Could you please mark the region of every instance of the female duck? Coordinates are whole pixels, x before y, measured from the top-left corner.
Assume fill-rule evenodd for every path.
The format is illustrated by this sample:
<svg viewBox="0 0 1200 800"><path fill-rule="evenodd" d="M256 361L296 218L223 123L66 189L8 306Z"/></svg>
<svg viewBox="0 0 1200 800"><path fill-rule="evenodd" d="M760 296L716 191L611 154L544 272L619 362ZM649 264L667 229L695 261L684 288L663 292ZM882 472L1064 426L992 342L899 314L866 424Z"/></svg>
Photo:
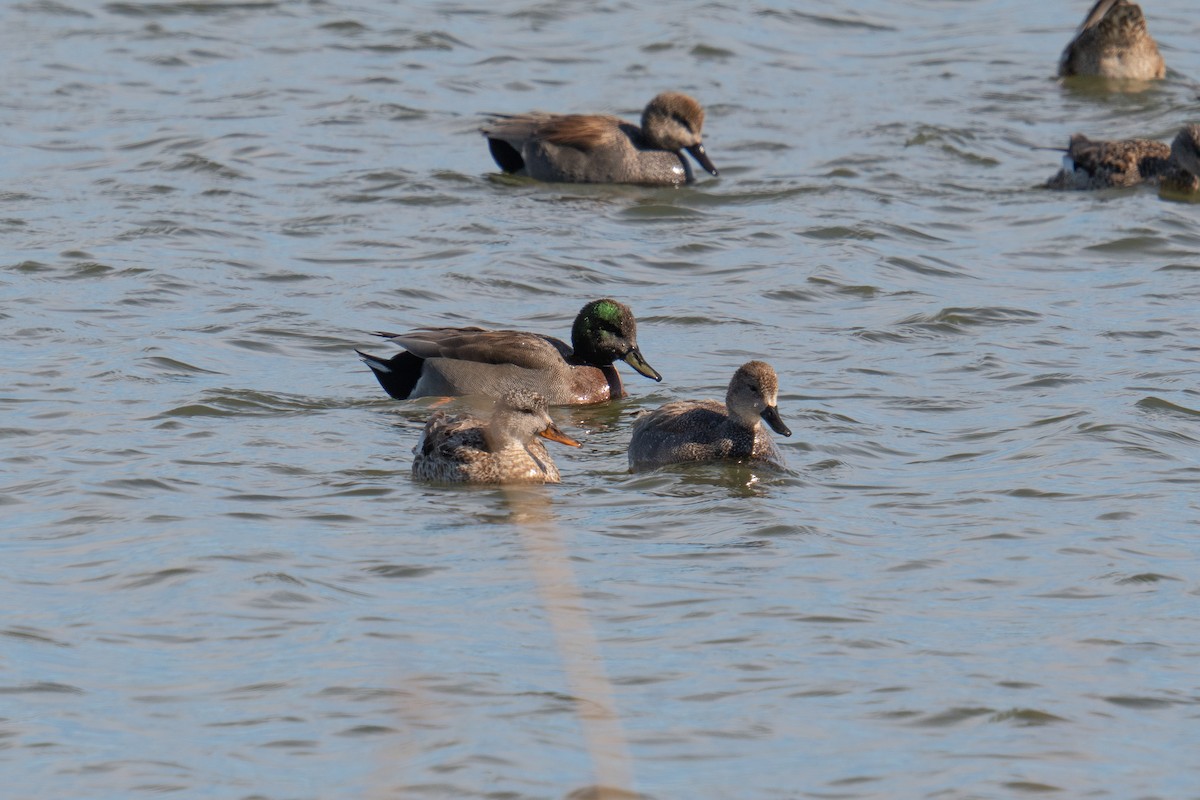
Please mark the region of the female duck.
<svg viewBox="0 0 1200 800"><path fill-rule="evenodd" d="M1059 76L1066 77L1080 75L1122 80L1152 80L1166 77L1165 63L1152 36L1148 32L1143 12L1137 4L1126 0L1098 0L1072 40L1065 49L1060 59Z"/></svg>
<svg viewBox="0 0 1200 800"><path fill-rule="evenodd" d="M481 129L488 142L494 160L503 171L551 182L675 185L692 182L695 175L681 151L687 150L708 173L719 175L702 145L703 107L690 96L676 92L664 92L654 97L644 109L640 127L614 116L601 115L532 113L512 115L496 115Z"/></svg>
<svg viewBox="0 0 1200 800"><path fill-rule="evenodd" d="M1100 141L1092 140L1082 134L1074 134L1070 139L1061 170L1046 183L1048 189L1089 190L1132 186L1161 177L1168 170L1171 148L1163 142L1141 139Z"/></svg>
<svg viewBox="0 0 1200 800"><path fill-rule="evenodd" d="M1171 166L1163 177L1160 187L1163 192L1187 195L1194 195L1200 191L1200 125L1190 124L1183 127L1173 141L1171 147Z"/></svg>
<svg viewBox="0 0 1200 800"><path fill-rule="evenodd" d="M764 420L775 432L790 437L791 432L781 419L777 407L778 383L776 373L769 364L757 360L746 363L737 370L729 385L724 405L712 400L689 400L672 402L638 418L633 427L628 456L631 471L649 470L669 463L751 459L782 466L782 456L770 435L760 424Z"/></svg>
<svg viewBox="0 0 1200 800"><path fill-rule="evenodd" d="M1053 189L1098 189L1128 187L1143 183L1158 184L1164 192L1180 194L1193 194L1200 190L1200 125L1190 124L1183 127L1170 145L1159 141L1142 139L1094 141L1081 134L1072 135L1062 169L1046 185Z"/></svg>
<svg viewBox="0 0 1200 800"><path fill-rule="evenodd" d="M524 483L559 483L560 474L538 436L576 447L581 445L562 432L549 417L546 400L534 392L514 390L506 393L497 400L489 422L467 415L450 416L443 411L436 411L426 424L421 438L414 448L413 478L422 480L460 483L495 484Z"/></svg>
<svg viewBox="0 0 1200 800"><path fill-rule="evenodd" d="M663 377L648 364L638 349L635 318L628 307L614 299L601 299L586 304L576 317L571 334L571 346L554 337L521 331L487 330L479 327L418 329L404 334L376 332L406 349L388 360L356 350L361 359L372 369L383 388L395 399L476 394L496 397L511 389L525 389L541 393L551 405L583 405L602 402L626 396L621 379L613 363L620 358L643 375L660 382Z"/></svg>

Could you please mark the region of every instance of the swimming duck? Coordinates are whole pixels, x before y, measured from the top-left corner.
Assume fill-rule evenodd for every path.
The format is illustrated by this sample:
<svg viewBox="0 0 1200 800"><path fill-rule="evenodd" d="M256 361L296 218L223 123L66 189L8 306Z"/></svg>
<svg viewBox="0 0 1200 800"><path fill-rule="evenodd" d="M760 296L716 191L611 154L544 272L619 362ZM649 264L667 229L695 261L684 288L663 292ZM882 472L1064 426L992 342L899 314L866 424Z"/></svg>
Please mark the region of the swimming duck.
<svg viewBox="0 0 1200 800"><path fill-rule="evenodd" d="M582 183L626 183L660 185L674 185L693 182L694 176L691 167L680 151L685 149L709 174L719 174L702 145L703 107L690 96L676 92L663 92L652 99L644 109L640 127L614 116L585 114L557 114L537 112L511 115L494 115L481 130L487 140L494 160L503 171L546 181Z"/></svg>
<svg viewBox="0 0 1200 800"><path fill-rule="evenodd" d="M1072 135L1063 167L1045 186L1052 189L1099 189L1131 186L1145 182L1159 185L1162 190L1179 194L1200 193L1200 125L1190 124L1183 127L1170 145L1159 141L1140 139L1105 141L1092 141L1082 134Z"/></svg>
<svg viewBox="0 0 1200 800"><path fill-rule="evenodd" d="M383 388L394 398L480 394L495 397L514 387L540 392L551 405L585 405L625 397L623 383L612 362L620 358L641 374L660 382L663 377L646 362L637 345L635 317L626 305L608 297L588 303L581 309L573 323L570 346L555 337L521 331L489 330L477 327L419 329L401 334L375 332L406 349L388 359L355 350L372 370Z"/></svg>
<svg viewBox="0 0 1200 800"><path fill-rule="evenodd" d="M1082 134L1071 135L1061 170L1047 182L1046 187L1052 189L1085 190L1132 186L1147 181L1155 181L1163 176L1170 167L1171 148L1163 142L1141 139L1106 141L1094 141Z"/></svg>
<svg viewBox="0 0 1200 800"><path fill-rule="evenodd" d="M559 483L560 474L538 436L579 448L579 443L562 432L549 416L547 401L537 393L525 390L510 390L496 401L490 421L464 414L450 417L445 411L436 411L426 424L420 440L414 448L413 477L422 480L459 483L499 484L518 483Z"/></svg>
<svg viewBox="0 0 1200 800"><path fill-rule="evenodd" d="M639 417L633 426L628 456L631 471L650 469L670 463L750 459L783 466L782 455L769 434L760 424L763 420L780 435L790 436L791 432L781 419L777 407L778 380L774 369L766 362L755 360L740 366L730 382L724 404L711 400L688 400L672 402Z"/></svg>
<svg viewBox="0 0 1200 800"><path fill-rule="evenodd" d="M1126 0L1098 0L1061 56L1058 73L1063 77L1079 75L1114 79L1143 80L1162 79L1166 73L1164 61L1153 38L1148 32L1143 12L1137 4Z"/></svg>
<svg viewBox="0 0 1200 800"><path fill-rule="evenodd" d="M1195 194L1200 191L1200 125L1188 124L1178 133L1171 145L1170 167L1162 179L1160 187L1163 191L1181 194Z"/></svg>

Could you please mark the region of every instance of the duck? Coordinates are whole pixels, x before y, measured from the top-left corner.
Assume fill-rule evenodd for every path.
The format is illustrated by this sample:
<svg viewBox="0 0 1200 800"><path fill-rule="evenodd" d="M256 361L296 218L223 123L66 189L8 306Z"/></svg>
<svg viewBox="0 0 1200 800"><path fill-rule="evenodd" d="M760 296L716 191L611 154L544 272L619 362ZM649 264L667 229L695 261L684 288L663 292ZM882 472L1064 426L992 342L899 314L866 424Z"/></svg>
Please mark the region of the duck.
<svg viewBox="0 0 1200 800"><path fill-rule="evenodd" d="M1160 141L1144 139L1094 141L1082 134L1071 136L1061 170L1046 183L1047 189L1084 190L1128 187L1144 183L1156 184L1166 193L1193 194L1200 190L1200 125L1190 124L1183 127L1170 145Z"/></svg>
<svg viewBox="0 0 1200 800"><path fill-rule="evenodd" d="M435 411L426 424L420 439L413 449L415 456L412 467L413 479L436 482L484 484L560 483L560 473L539 437L579 448L580 443L562 432L549 416L547 400L536 392L525 390L508 390L496 400L490 419L486 420L467 414L451 416L444 410Z"/></svg>
<svg viewBox="0 0 1200 800"><path fill-rule="evenodd" d="M1171 144L1170 168L1163 176L1160 185L1161 192L1187 195L1194 195L1200 192L1200 124L1188 124L1181 129Z"/></svg>
<svg viewBox="0 0 1200 800"><path fill-rule="evenodd" d="M791 437L791 432L780 416L777 406L778 380L775 370L765 361L752 360L739 367L730 381L724 404L711 400L685 400L671 402L638 417L633 426L628 452L629 471L638 472L675 463L750 460L783 468L783 457L763 423L782 436Z"/></svg>
<svg viewBox="0 0 1200 800"><path fill-rule="evenodd" d="M1095 141L1080 133L1071 135L1062 168L1046 184L1046 188L1064 190L1088 190L1127 187L1161 178L1170 168L1171 147L1162 142L1144 139Z"/></svg>
<svg viewBox="0 0 1200 800"><path fill-rule="evenodd" d="M1112 79L1146 81L1164 78L1166 73L1165 63L1152 36L1148 32L1145 18L1140 6L1128 0L1098 0L1060 57L1058 73L1060 77L1089 76Z"/></svg>
<svg viewBox="0 0 1200 800"><path fill-rule="evenodd" d="M495 161L502 171L550 182L587 183L620 183L654 185L681 185L696 180L690 164L680 151L686 151L712 176L720 175L701 143L705 111L694 98L679 92L669 91L658 94L644 108L640 127L615 116L592 114L560 114L537 112L510 115L494 114L481 129Z"/></svg>
<svg viewBox="0 0 1200 800"><path fill-rule="evenodd" d="M663 378L644 358L638 346L636 319L628 306L610 297L588 302L574 318L570 345L549 335L520 331L462 327L421 328L405 333L373 332L405 349L389 359L356 350L390 396L401 400L426 396L486 395L494 398L513 388L538 391L551 405L588 405L621 398L627 395L614 361L622 360L643 376L659 381Z"/></svg>

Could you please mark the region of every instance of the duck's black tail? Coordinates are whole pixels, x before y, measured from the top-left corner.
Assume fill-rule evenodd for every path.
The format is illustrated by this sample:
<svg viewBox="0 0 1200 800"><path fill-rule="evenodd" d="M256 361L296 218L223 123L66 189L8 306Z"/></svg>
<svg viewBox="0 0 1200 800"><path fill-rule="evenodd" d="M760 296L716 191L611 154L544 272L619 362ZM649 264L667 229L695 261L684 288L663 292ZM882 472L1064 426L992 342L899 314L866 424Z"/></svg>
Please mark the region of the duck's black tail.
<svg viewBox="0 0 1200 800"><path fill-rule="evenodd" d="M409 352L403 351L389 359L385 359L357 350L355 351L363 362L370 367L384 390L393 398L401 400L408 399L420 378L423 360Z"/></svg>

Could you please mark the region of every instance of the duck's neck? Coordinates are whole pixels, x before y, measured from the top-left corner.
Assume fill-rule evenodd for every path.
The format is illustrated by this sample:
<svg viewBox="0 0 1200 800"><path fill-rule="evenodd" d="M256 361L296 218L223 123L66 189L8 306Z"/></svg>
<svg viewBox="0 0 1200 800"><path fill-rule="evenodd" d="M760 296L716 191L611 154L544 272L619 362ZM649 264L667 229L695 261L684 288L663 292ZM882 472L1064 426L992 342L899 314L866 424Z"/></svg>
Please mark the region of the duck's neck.
<svg viewBox="0 0 1200 800"><path fill-rule="evenodd" d="M515 438L507 429L503 420L494 419L484 429L484 437L489 452L496 453L506 449L523 447L522 443Z"/></svg>
<svg viewBox="0 0 1200 800"><path fill-rule="evenodd" d="M752 437L756 436L761 424L761 417L757 415L747 416L749 417L736 415L730 408L727 419L730 425Z"/></svg>
<svg viewBox="0 0 1200 800"><path fill-rule="evenodd" d="M620 374L613 363L600 368L605 377L608 382L610 393L610 399L619 399L625 397L625 392Z"/></svg>
<svg viewBox="0 0 1200 800"><path fill-rule="evenodd" d="M584 362L577 358L573 357L566 360L573 367L573 392L578 397L596 397L595 377L591 375L590 370L599 370L608 386L609 394L608 399L615 400L626 396L621 376L614 364L602 366ZM586 402L597 402L600 400L590 400Z"/></svg>
<svg viewBox="0 0 1200 800"><path fill-rule="evenodd" d="M746 457L753 456L763 445L763 440L766 439L769 446L769 437L765 436L757 418L752 421L730 416L727 423L726 432L733 444L734 453L739 457Z"/></svg>

